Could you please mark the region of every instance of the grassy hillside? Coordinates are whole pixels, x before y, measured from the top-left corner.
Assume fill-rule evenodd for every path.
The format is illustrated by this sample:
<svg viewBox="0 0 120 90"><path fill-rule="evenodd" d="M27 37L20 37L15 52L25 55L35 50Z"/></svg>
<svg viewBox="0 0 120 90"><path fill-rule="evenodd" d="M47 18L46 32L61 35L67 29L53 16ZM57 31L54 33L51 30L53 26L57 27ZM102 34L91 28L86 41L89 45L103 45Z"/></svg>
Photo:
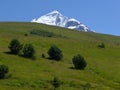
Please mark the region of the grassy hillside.
<svg viewBox="0 0 120 90"><path fill-rule="evenodd" d="M9 66L11 77L7 79L1 79L0 82L0 90L53 90L53 88L50 82L53 78L55 76L57 76L63 83L59 90L88 90L83 87L89 87L89 90L119 90L120 88L120 37L116 36L100 34L80 32L63 28L33 23L13 23L1 22L0 25L0 64L4 64L8 66ZM8 46L10 42L13 39L17 39L24 44L26 43L30 43L35 47L36 53L36 59L35 61L33 60L14 55L6 54L8 53L5 53L9 51ZM48 58L47 52L51 45L53 45L54 44L56 45L63 51L64 57L60 62L53 61L46 59L42 58L41 55L43 52ZM88 64L85 70L77 70L70 68L73 67L73 66L71 62L72 61L72 57L77 54L81 54L84 57ZM105 49L101 49L96 46L101 43L105 43L106 48ZM40 34L41 32L44 33L46 32L47 34L52 33L52 36ZM34 31L36 31L40 33L38 34L32 34L30 33ZM25 36L26 33L29 36Z"/></svg>

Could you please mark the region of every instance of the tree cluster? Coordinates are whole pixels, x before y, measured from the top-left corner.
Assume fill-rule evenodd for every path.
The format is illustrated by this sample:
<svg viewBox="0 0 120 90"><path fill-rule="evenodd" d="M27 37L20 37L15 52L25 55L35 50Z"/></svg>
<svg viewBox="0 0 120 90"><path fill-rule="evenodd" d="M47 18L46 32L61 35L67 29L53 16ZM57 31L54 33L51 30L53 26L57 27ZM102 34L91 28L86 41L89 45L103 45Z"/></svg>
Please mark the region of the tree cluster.
<svg viewBox="0 0 120 90"><path fill-rule="evenodd" d="M16 39L15 39L11 40L11 41L8 47L10 49L10 53L13 54L18 54L16 55L20 54L20 51L22 51L22 56L29 58L30 58L34 57L35 51L34 47L30 44L25 44L23 47L23 44L19 43L21 42Z"/></svg>
<svg viewBox="0 0 120 90"><path fill-rule="evenodd" d="M35 54L35 50L33 46L34 45L29 44L25 44L23 47L23 43L22 45L17 39L13 39L13 41L12 39L8 47L10 49L10 53L13 54L19 54L21 50L22 52L22 56L29 58L33 58ZM62 60L63 57L62 50L57 47L56 45L52 45L49 49L47 53L48 53L49 57L50 60L54 60L58 61ZM73 64L74 64L75 69L84 69L85 68L87 64L85 60L82 56L78 54L79 55L74 56L72 59ZM45 56L43 53L42 56L43 57L45 58Z"/></svg>

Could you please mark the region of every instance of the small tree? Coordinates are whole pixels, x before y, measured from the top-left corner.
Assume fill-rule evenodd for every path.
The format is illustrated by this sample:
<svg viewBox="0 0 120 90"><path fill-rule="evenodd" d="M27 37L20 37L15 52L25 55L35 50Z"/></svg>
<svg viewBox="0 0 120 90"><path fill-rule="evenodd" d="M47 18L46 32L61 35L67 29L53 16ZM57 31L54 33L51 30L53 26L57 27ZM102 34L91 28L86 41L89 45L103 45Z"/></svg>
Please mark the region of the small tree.
<svg viewBox="0 0 120 90"><path fill-rule="evenodd" d="M0 79L3 79L8 72L9 71L7 66L5 65L0 65Z"/></svg>
<svg viewBox="0 0 120 90"><path fill-rule="evenodd" d="M54 90L56 90L59 86L60 88L61 83L59 79L56 77L55 76L52 82L53 87L54 85Z"/></svg>
<svg viewBox="0 0 120 90"><path fill-rule="evenodd" d="M41 57L42 55L42 58L45 58L46 57L44 53L42 53Z"/></svg>
<svg viewBox="0 0 120 90"><path fill-rule="evenodd" d="M106 44L102 43L97 46L100 48L105 48L105 45Z"/></svg>
<svg viewBox="0 0 120 90"><path fill-rule="evenodd" d="M74 65L75 69L84 69L85 68L87 64L83 57L82 56L78 54L79 55L74 56L72 60L72 61Z"/></svg>
<svg viewBox="0 0 120 90"><path fill-rule="evenodd" d="M58 61L62 59L63 55L62 52L57 46L53 45L54 46L51 46L49 50L48 51L48 52L50 59L53 59Z"/></svg>
<svg viewBox="0 0 120 90"><path fill-rule="evenodd" d="M20 43L17 39L13 39L13 41L12 39L8 47L10 49L10 53L14 54L18 54L22 48L24 46L21 44Z"/></svg>
<svg viewBox="0 0 120 90"><path fill-rule="evenodd" d="M29 58L33 58L35 53L35 51L34 47L30 44L26 44L23 49L23 56Z"/></svg>

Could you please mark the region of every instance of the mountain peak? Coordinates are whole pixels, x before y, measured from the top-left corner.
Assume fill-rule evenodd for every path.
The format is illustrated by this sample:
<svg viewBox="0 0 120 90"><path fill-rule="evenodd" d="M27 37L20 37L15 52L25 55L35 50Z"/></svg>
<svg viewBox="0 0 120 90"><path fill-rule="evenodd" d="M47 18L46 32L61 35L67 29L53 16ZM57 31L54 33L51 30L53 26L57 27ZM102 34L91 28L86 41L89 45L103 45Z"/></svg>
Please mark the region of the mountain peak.
<svg viewBox="0 0 120 90"><path fill-rule="evenodd" d="M59 14L60 12L56 10L53 11L49 13L55 13Z"/></svg>
<svg viewBox="0 0 120 90"><path fill-rule="evenodd" d="M62 15L59 11L55 10L51 12L45 15L44 15L37 19L33 19L32 22L41 23L49 25L51 25L63 27L76 30L80 31L91 32L91 30L85 25L81 23L77 20L73 18L69 18L65 16Z"/></svg>
<svg viewBox="0 0 120 90"><path fill-rule="evenodd" d="M62 15L59 11L55 10L51 12L47 14L45 14L49 16L50 15L54 16L61 15L62 17Z"/></svg>

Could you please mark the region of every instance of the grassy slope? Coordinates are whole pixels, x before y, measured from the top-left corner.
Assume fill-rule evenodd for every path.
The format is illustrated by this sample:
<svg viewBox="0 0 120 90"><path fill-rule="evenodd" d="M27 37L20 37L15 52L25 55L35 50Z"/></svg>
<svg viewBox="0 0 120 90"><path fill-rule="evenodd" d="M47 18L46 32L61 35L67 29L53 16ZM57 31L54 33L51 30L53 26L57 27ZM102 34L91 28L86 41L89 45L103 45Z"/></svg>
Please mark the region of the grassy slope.
<svg viewBox="0 0 120 90"><path fill-rule="evenodd" d="M120 89L120 41L120 37L115 36L107 35L92 33L79 32L62 28L31 23L0 23L0 64L5 64L9 66L12 77L8 79L0 80L0 90L51 90L52 88L51 83L50 85L50 80L52 80L54 76L57 76L64 83L60 88L60 90L82 90L84 86L88 83L91 84L90 90L115 90ZM34 61L28 59L13 55L6 54L5 52L9 51L8 46L10 41L15 38L19 39L22 43L31 43L35 46L37 59L38 60ZM54 44L61 48L63 52L64 56L63 60L60 62L53 62L49 60L41 58L41 53L45 53L47 57L47 51L52 44ZM71 63L71 59L75 54L80 54L85 57L86 60L88 64L87 68L83 71L81 71L72 69L70 68L74 66ZM65 37L59 38L61 37L50 37L52 38L38 36L29 34L31 30L38 30L41 29L52 32L56 34L60 34ZM106 47L105 49L99 49L98 50L97 45L102 42L103 42L105 43ZM26 32L28 35L26 38L24 35Z"/></svg>

